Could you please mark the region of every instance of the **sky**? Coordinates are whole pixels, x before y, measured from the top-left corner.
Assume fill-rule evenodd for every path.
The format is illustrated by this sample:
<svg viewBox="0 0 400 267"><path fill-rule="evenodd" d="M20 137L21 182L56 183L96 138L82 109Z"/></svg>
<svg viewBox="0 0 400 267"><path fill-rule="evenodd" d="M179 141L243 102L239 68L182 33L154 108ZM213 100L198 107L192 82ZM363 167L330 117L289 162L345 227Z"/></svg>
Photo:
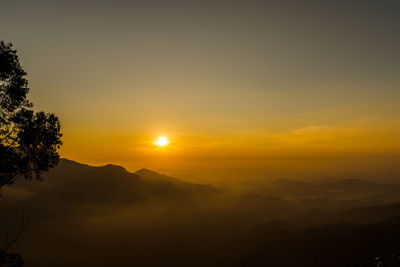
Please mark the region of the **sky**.
<svg viewBox="0 0 400 267"><path fill-rule="evenodd" d="M31 91L28 97L35 103L35 109L54 113L61 119L63 135L62 157L96 165L111 163L120 164L131 170L146 167L180 175L210 172L223 178L242 173L246 177L249 169L275 176L294 175L290 171L307 175L367 175L400 177L400 109L398 103L400 95L400 1L189 1L150 0L146 1L46 1L2 0L0 8L0 38L13 43L18 52L22 65L27 72ZM153 141L160 135L169 138L170 144L163 148L155 147Z"/></svg>

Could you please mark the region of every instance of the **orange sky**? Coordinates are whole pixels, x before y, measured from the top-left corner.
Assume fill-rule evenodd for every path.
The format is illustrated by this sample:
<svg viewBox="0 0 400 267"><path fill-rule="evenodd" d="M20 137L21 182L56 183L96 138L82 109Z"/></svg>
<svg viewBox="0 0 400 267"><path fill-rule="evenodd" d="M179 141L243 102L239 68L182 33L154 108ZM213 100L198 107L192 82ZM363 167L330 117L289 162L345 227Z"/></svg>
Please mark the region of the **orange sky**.
<svg viewBox="0 0 400 267"><path fill-rule="evenodd" d="M95 1L44 1L37 5L27 1L5 1L0 11L1 36L5 41L14 43L28 76L31 88L30 96L37 109L53 112L61 118L64 136L61 156L96 165L113 162L134 170L141 167L161 169L171 173L201 172L239 168L262 169L266 166L273 166L275 176L289 168L306 172L323 165L328 176L337 167L341 176L352 172L349 160L354 162L354 173L400 173L396 168L400 151L400 107L400 69L399 4L394 1L384 4L373 1L353 1L325 3L318 1L297 2L231 1L230 6L218 1L190 1L168 4L164 1ZM165 149L159 150L151 143L160 135L166 135L172 142Z"/></svg>

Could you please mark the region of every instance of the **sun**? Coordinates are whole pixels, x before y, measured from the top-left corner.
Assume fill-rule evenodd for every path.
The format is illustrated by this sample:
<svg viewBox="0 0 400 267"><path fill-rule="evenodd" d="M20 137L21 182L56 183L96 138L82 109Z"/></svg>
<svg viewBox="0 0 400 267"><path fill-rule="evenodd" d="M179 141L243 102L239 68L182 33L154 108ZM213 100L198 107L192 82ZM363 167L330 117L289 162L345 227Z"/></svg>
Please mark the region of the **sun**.
<svg viewBox="0 0 400 267"><path fill-rule="evenodd" d="M169 140L165 137L164 136L160 136L154 143L155 145L160 146L162 147L167 145L169 144Z"/></svg>

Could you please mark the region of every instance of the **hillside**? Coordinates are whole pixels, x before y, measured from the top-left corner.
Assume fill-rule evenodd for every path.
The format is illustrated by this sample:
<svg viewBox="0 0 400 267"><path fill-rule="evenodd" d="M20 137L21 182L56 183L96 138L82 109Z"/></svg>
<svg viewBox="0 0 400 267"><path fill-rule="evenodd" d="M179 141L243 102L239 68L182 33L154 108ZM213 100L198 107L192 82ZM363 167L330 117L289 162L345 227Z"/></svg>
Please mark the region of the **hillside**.
<svg viewBox="0 0 400 267"><path fill-rule="evenodd" d="M43 181L20 181L2 191L3 196L0 202L0 228L5 232L14 233L19 225L22 210L32 214L29 224L14 249L24 255L28 266L149 266L316 266L341 266L358 262L371 265L375 256L390 254L400 242L399 224L400 204L396 202L399 186L370 183L359 180L332 180L317 184L287 180L277 180L249 191L231 192L208 185L190 183L146 169L130 173L120 166L110 165L95 167L63 159L58 166L43 177ZM360 201L367 198L372 201Z"/></svg>

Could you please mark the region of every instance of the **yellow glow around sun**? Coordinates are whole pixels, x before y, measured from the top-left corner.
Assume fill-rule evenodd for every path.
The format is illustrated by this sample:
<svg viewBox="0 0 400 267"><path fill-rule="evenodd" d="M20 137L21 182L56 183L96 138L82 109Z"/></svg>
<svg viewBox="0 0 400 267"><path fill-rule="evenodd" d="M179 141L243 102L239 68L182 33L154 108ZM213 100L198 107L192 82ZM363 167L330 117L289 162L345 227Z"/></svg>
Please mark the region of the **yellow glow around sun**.
<svg viewBox="0 0 400 267"><path fill-rule="evenodd" d="M164 146L168 145L169 142L167 138L163 136L160 136L154 143L155 145L160 146Z"/></svg>

